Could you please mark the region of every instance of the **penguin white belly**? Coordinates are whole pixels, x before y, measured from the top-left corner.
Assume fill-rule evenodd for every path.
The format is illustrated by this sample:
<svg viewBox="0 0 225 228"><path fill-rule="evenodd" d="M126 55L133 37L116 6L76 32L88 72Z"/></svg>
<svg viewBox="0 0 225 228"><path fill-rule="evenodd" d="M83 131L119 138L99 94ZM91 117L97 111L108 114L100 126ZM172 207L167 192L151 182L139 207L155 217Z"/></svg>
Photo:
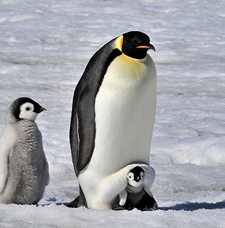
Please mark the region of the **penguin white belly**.
<svg viewBox="0 0 225 228"><path fill-rule="evenodd" d="M137 60L126 56L122 54L111 63L107 71L95 100L95 113L96 129L95 146L92 157L89 163L81 173L78 178L87 201L89 208L93 208L96 192L100 188L102 179L116 172L131 163L145 163L149 165L151 140L155 117L156 103L156 71L153 61L149 55L143 60ZM110 209L110 205L105 204L100 209Z"/></svg>

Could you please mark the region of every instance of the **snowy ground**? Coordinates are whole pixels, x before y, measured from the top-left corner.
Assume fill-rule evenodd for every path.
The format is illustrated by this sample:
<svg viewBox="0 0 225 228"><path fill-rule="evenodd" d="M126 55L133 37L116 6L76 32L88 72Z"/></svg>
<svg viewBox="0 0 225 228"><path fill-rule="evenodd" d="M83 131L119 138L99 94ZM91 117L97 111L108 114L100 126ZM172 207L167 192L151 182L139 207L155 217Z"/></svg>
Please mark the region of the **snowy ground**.
<svg viewBox="0 0 225 228"><path fill-rule="evenodd" d="M40 203L45 206L0 205L0 227L107 227L111 228L138 227L197 227L225 227L225 69L225 32L224 28L225 18L225 6L223 0L138 0L134 1L104 0L65 1L61 0L1 0L0 6L0 135L3 131L7 109L14 99L21 96L29 96L48 109L36 119L43 136L44 147L50 167L51 180ZM156 178L152 191L159 205L159 210L153 212L127 211L109 211L89 210L85 208L71 209L55 203L70 202L78 193L78 183L74 175L69 146L68 135L72 100L74 88L91 56L106 42L130 30L139 30L147 33L156 49L155 53L149 51L156 64L158 75L158 97L157 114L151 152L151 165L156 169Z"/></svg>

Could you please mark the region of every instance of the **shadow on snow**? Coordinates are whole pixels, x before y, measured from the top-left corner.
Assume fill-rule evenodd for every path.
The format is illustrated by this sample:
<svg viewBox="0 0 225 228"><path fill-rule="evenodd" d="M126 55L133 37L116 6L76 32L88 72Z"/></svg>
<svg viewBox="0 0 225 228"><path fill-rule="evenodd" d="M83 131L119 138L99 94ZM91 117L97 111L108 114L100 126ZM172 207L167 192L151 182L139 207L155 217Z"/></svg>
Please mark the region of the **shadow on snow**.
<svg viewBox="0 0 225 228"><path fill-rule="evenodd" d="M223 201L215 203L210 203L204 202L200 203L196 202L186 202L181 204L177 204L169 207L159 207L158 210L168 211L169 210L182 211L180 210L189 211L193 211L201 209L213 210L214 209L224 209L225 207L225 200L223 200ZM53 202L55 202L56 205L66 205L69 203L67 202L57 202L57 200L55 197L45 200L50 202L46 204L40 204L36 206L46 206L50 205Z"/></svg>
<svg viewBox="0 0 225 228"><path fill-rule="evenodd" d="M173 206L167 207L160 207L157 209L162 210L166 210L164 211L170 210L174 210L178 211L182 210L187 211L193 211L201 209L207 209L211 210L216 209L221 209L225 208L225 201L220 201L222 202L213 203L201 202L203 203L193 202L186 202L181 204L177 204Z"/></svg>

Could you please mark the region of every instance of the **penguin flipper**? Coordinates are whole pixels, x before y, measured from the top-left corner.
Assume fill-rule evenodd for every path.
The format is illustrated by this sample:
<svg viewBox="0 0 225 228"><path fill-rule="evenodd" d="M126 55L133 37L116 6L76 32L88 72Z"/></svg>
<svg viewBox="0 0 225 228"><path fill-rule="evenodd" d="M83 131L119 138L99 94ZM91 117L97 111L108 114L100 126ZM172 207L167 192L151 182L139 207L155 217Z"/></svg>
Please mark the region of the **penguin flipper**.
<svg viewBox="0 0 225 228"><path fill-rule="evenodd" d="M50 181L49 168L49 166L47 160L43 151L44 159L43 157L44 170L43 168L44 172L43 174L44 178L44 188L46 185L47 187Z"/></svg>
<svg viewBox="0 0 225 228"><path fill-rule="evenodd" d="M95 126L95 99L101 85L103 79L108 67L113 60L118 56L122 54L120 50L111 48L115 40L112 40L95 53L88 63L86 68L82 76L77 85L74 93L73 102L71 122L70 129L70 142L73 162L76 175L78 176L80 171L88 164L92 156L95 144L95 135L96 131Z"/></svg>
<svg viewBox="0 0 225 228"><path fill-rule="evenodd" d="M8 178L8 157L2 156L3 153L1 153L3 151L0 151L0 194L4 189ZM11 151L8 151L8 155L10 152Z"/></svg>
<svg viewBox="0 0 225 228"><path fill-rule="evenodd" d="M85 89L82 87L86 87L81 80L78 84L75 91L74 95L73 106L73 110L71 119L70 134L70 141L72 157L75 171L76 175L78 176L80 171L88 164L91 158L94 149L95 129L95 117L93 103L95 101L88 100L89 95L85 96Z"/></svg>

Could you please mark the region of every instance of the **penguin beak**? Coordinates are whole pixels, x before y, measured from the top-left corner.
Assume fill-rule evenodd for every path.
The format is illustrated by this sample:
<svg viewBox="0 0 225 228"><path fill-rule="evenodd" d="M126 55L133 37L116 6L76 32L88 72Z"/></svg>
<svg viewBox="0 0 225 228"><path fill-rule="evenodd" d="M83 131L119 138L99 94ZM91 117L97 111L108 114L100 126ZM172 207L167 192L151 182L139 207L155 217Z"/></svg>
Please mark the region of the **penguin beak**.
<svg viewBox="0 0 225 228"><path fill-rule="evenodd" d="M137 48L150 49L154 50L155 52L155 47L151 44L150 43L147 45L142 45L137 47Z"/></svg>
<svg viewBox="0 0 225 228"><path fill-rule="evenodd" d="M43 108L45 107L40 107L40 109L36 111L38 112L36 113L40 113L47 110L48 109Z"/></svg>

